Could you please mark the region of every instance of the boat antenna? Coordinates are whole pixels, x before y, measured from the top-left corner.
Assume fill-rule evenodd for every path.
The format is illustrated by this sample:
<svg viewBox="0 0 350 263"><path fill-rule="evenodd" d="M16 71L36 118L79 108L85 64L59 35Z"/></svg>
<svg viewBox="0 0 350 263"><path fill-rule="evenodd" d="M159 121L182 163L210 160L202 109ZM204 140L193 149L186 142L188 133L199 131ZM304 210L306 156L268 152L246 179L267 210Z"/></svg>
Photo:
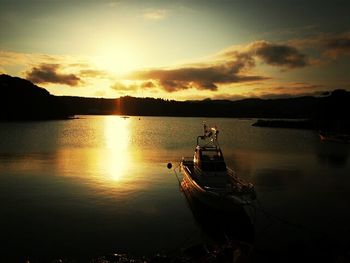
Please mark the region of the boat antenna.
<svg viewBox="0 0 350 263"><path fill-rule="evenodd" d="M216 147L219 147L218 138L219 131L217 127L218 126L216 126L209 128L207 126L205 122L203 122L204 134L203 136L198 136L197 139L197 145L199 145L199 139L204 140L208 138L212 144Z"/></svg>
<svg viewBox="0 0 350 263"><path fill-rule="evenodd" d="M219 131L217 127L218 126L213 126L215 127L211 128L213 135L212 141L215 146L219 147L218 139Z"/></svg>

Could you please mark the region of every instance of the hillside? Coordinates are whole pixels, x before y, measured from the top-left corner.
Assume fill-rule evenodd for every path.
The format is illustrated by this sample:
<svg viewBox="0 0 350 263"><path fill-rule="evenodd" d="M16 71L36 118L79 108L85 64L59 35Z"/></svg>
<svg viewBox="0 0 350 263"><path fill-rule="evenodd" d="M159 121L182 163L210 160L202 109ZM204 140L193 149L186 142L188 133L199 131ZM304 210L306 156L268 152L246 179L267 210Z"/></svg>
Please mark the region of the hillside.
<svg viewBox="0 0 350 263"><path fill-rule="evenodd" d="M343 90L336 90L332 92L328 96L318 97L307 96L294 98L272 99L263 99L255 98L236 101L223 100L179 101L150 98L137 98L129 96L113 99L76 97L66 96L52 96L44 89L37 86L26 80L6 75L0 75L0 90L1 94L0 105L0 120L29 120L66 118L70 116L90 114L111 114L145 116L175 116L226 117L251 118L304 119L310 120L306 127L315 129L332 128L349 130L348 108L350 104L350 92ZM261 122L261 125L275 126L279 123Z"/></svg>
<svg viewBox="0 0 350 263"><path fill-rule="evenodd" d="M57 99L57 98L44 89L39 87L28 81L20 78L8 76L3 74L4 75L0 75L0 120L6 120L10 121L15 120L38 120L61 119L67 118L69 116L62 105Z"/></svg>

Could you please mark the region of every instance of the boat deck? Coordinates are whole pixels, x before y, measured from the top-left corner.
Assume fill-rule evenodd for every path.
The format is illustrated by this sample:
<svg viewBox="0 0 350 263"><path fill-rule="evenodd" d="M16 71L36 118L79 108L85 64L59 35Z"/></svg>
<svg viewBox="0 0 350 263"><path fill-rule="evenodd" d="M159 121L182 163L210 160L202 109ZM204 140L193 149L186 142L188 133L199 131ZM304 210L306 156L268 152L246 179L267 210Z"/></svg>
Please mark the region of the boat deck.
<svg viewBox="0 0 350 263"><path fill-rule="evenodd" d="M183 158L182 163L182 168L190 179L194 181L202 188L208 190L213 190L217 192L222 192L233 193L237 195L244 195L248 192L254 192L254 186L241 178L236 175L234 171L227 167L226 170L220 171L204 171L195 165L192 158Z"/></svg>

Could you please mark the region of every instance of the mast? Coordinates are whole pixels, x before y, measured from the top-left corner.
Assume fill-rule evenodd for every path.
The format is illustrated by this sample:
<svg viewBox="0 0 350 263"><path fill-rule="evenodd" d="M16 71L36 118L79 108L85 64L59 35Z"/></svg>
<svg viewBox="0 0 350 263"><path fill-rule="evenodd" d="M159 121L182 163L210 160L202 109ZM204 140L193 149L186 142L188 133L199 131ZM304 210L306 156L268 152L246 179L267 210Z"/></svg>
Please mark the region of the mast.
<svg viewBox="0 0 350 263"><path fill-rule="evenodd" d="M217 127L218 126L216 126L209 128L207 126L205 122L203 125L204 131L204 135L202 135L197 137L197 145L199 145L199 139L204 141L208 139L209 139L209 141L205 146L209 145L207 144L213 144L211 145L216 147L217 148L221 148L219 147L218 138L219 131Z"/></svg>

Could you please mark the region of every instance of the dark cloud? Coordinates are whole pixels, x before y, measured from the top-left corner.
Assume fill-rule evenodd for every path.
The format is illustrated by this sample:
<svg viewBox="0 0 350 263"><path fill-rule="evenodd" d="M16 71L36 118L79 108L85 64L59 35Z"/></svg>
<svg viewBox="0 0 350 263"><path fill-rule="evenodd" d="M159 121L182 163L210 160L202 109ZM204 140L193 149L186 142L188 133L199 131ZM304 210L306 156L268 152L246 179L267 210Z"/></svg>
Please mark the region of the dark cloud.
<svg viewBox="0 0 350 263"><path fill-rule="evenodd" d="M288 42L292 45L300 48L309 49L319 52L324 55L331 58L335 59L342 55L350 55L350 32L346 32L344 33L337 34L321 33L317 34L310 37L298 39L294 39ZM310 64L315 65L321 65L329 62L322 57L319 59L312 59Z"/></svg>
<svg viewBox="0 0 350 263"><path fill-rule="evenodd" d="M270 65L276 66L280 66L285 67L290 69L302 67L307 66L309 63L307 57L303 54L298 51L295 47L289 45L285 45L275 44L264 41L258 41L250 45L250 51L252 56L256 56L260 58L264 62Z"/></svg>
<svg viewBox="0 0 350 263"><path fill-rule="evenodd" d="M169 92L173 92L183 90L190 88L191 88L191 83L184 81L175 80L170 80L162 78L159 81L160 86L165 90Z"/></svg>
<svg viewBox="0 0 350 263"><path fill-rule="evenodd" d="M154 88L157 86L151 81L145 81L147 82L143 82L141 85L142 88Z"/></svg>
<svg viewBox="0 0 350 263"><path fill-rule="evenodd" d="M160 69L140 71L132 73L131 78L135 79L150 80L154 80L158 81L161 87L168 92L172 92L191 88L195 88L199 90L210 90L215 91L218 89L217 84L222 84L242 82L262 80L267 78L260 76L246 76L239 73L246 68L251 67L252 62L250 58L237 57L234 61L211 66L195 67L188 67L173 69Z"/></svg>
<svg viewBox="0 0 350 263"><path fill-rule="evenodd" d="M134 72L128 76L131 79L151 81L156 81L161 88L168 92L173 92L193 88L200 90L204 90L217 91L220 84L229 84L247 82L252 82L269 79L269 77L252 75L248 73L256 66L256 59L258 58L269 65L278 66L283 68L292 69L309 65L308 58L294 47L290 45L273 44L265 41L256 41L244 47L228 49L218 55L219 60L209 63L205 63L171 69L153 69Z"/></svg>
<svg viewBox="0 0 350 263"><path fill-rule="evenodd" d="M323 39L323 47L325 51L325 54L333 57L337 57L342 54L346 54L350 55L350 33L340 35L336 36L330 36Z"/></svg>
<svg viewBox="0 0 350 263"><path fill-rule="evenodd" d="M34 67L30 70L26 72L26 79L34 83L55 83L67 85L72 86L76 86L80 84L81 80L80 78L73 74L67 74L59 73L60 66L57 64L40 64L39 66L35 67Z"/></svg>

